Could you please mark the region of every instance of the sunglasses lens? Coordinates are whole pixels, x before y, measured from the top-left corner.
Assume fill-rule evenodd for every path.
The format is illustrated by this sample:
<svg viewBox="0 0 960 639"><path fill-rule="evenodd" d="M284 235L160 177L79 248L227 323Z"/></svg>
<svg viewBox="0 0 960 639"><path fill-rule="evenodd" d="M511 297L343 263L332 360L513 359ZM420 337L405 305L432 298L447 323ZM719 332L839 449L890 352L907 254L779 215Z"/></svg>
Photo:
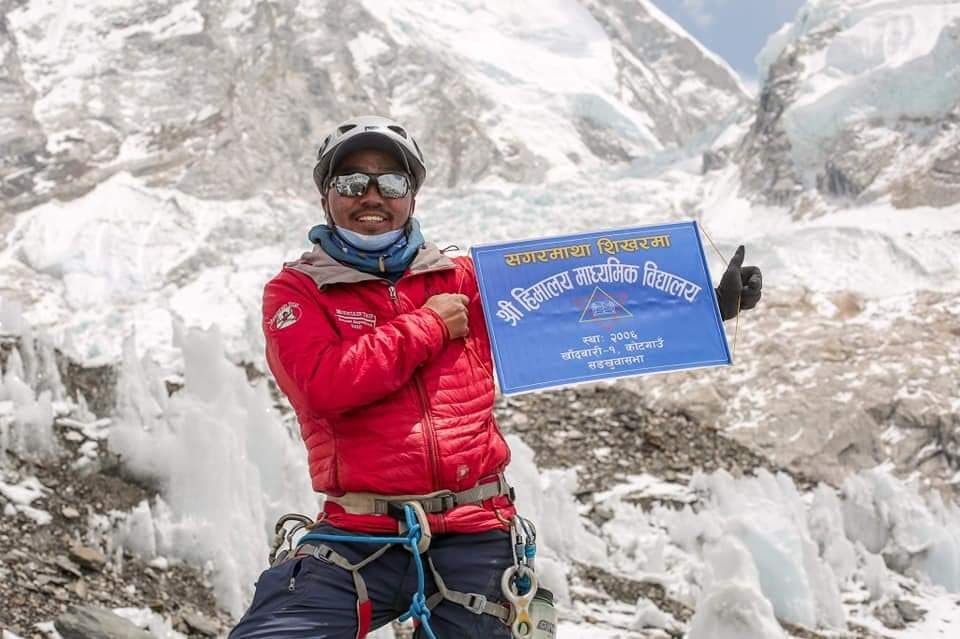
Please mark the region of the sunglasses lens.
<svg viewBox="0 0 960 639"><path fill-rule="evenodd" d="M396 199L404 197L407 193L408 189L408 181L406 176L402 174L391 173L378 176L377 181L379 192L384 198Z"/></svg>
<svg viewBox="0 0 960 639"><path fill-rule="evenodd" d="M339 195L346 197L360 197L365 194L371 180L376 178L378 190L383 198L398 199L403 197L408 193L409 187L408 179L404 174L394 173L372 176L362 173L353 173L334 177L333 183Z"/></svg>
<svg viewBox="0 0 960 639"><path fill-rule="evenodd" d="M363 173L354 173L352 174L337 176L334 180L334 185L339 195L346 197L360 197L365 193L371 178Z"/></svg>

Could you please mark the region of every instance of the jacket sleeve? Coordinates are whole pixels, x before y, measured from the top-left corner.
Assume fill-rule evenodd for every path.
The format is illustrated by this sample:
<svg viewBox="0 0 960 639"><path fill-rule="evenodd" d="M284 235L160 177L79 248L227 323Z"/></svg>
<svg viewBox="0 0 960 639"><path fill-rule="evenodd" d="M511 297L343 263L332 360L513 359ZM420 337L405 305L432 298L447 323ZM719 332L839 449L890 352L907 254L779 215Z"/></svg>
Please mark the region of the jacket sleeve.
<svg viewBox="0 0 960 639"><path fill-rule="evenodd" d="M423 308L403 314L365 334L349 339L341 337L312 293L306 293L295 283L281 276L268 283L264 291L263 318L267 361L281 389L298 409L319 417L329 417L370 404L397 390L411 378L419 365L438 354L444 347L448 337L445 323L435 311Z"/></svg>

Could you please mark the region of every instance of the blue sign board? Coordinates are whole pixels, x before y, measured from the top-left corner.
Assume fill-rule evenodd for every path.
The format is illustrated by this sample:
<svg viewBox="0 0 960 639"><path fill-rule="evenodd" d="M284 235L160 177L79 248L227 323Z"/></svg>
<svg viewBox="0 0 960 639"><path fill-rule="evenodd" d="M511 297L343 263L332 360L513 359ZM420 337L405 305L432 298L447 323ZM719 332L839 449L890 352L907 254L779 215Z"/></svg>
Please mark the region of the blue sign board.
<svg viewBox="0 0 960 639"><path fill-rule="evenodd" d="M482 302L501 389L506 395L589 381L643 374L731 364L730 355L696 222L685 222L473 247L471 251L479 279Z"/></svg>

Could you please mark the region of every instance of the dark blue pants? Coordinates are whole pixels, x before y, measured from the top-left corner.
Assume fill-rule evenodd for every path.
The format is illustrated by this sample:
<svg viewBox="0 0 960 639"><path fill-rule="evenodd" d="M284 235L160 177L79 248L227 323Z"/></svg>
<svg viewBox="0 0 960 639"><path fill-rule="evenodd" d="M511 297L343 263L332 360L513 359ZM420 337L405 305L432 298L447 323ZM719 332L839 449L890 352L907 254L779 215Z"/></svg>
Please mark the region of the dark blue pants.
<svg viewBox="0 0 960 639"><path fill-rule="evenodd" d="M308 556L285 562L263 572L257 582L254 598L249 609L230 634L228 639L354 639L358 627L356 607L357 597L352 575L344 569ZM475 534L452 534L433 537L429 552L435 566L449 590L482 594L495 603L504 601L499 585L502 573L513 561L509 534L500 530ZM373 608L372 630L386 625L406 611L417 586L412 554L401 545L394 545L382 556L359 571L365 581ZM488 614L475 614L457 604L444 600L432 612L430 624L438 639L510 639L511 631L498 619ZM362 560L381 546L371 544L324 542L352 563ZM438 590L424 557L426 592L428 598ZM315 530L326 533L346 533L333 527L321 525ZM295 578L294 589L290 590L291 578ZM418 630L417 639L426 636Z"/></svg>

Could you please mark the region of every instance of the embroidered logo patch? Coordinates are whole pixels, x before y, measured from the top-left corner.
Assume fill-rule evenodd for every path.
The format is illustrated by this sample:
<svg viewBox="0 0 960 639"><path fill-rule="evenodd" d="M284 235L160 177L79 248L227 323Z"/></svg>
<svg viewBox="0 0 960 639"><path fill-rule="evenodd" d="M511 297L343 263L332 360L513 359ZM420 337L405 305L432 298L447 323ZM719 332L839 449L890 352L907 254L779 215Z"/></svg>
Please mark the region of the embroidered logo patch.
<svg viewBox="0 0 960 639"><path fill-rule="evenodd" d="M300 318L302 314L301 306L297 303L293 302L288 302L278 309L271 320L272 327L276 330L284 329L296 323Z"/></svg>
<svg viewBox="0 0 960 639"><path fill-rule="evenodd" d="M376 325L376 315L360 311L349 311L340 309L336 309L335 314L338 321L345 323L358 330L365 327L374 328Z"/></svg>

